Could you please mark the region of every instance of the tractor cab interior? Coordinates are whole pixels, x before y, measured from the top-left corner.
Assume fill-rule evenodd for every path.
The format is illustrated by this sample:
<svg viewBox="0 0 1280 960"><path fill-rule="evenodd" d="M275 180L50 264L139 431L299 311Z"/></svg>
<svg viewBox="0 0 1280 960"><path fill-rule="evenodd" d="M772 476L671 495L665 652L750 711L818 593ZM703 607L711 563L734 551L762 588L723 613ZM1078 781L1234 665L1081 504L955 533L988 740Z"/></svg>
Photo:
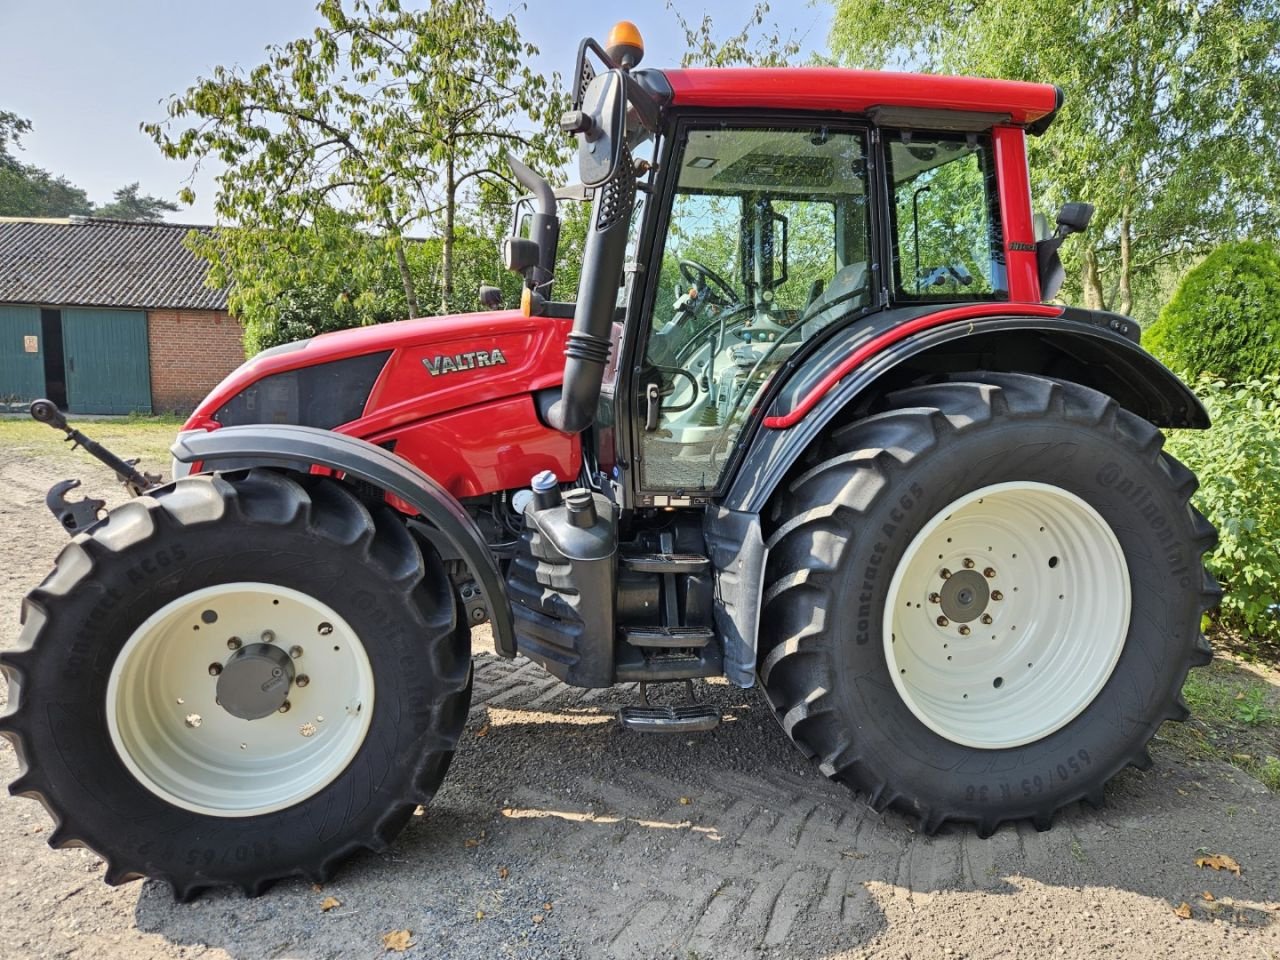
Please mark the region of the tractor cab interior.
<svg viewBox="0 0 1280 960"><path fill-rule="evenodd" d="M863 131L821 127L717 126L689 128L674 160L678 174L659 253L655 251L658 279L646 313L648 333L641 387L646 416L641 465L643 486L705 491L715 487L756 398L773 371L829 322L871 305L868 264L870 244L867 145Z"/></svg>

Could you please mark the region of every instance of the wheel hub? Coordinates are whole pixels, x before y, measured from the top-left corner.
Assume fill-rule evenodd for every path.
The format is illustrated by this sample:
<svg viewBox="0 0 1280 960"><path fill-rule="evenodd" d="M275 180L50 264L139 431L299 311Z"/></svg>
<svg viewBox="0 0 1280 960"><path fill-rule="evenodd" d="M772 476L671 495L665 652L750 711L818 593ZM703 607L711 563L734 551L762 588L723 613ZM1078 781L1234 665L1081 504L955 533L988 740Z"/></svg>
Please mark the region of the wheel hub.
<svg viewBox="0 0 1280 960"><path fill-rule="evenodd" d="M228 713L243 720L259 720L278 712L286 701L295 676L293 663L288 653L275 645L267 643L256 643L240 648L227 661L217 679L217 703Z"/></svg>
<svg viewBox="0 0 1280 960"><path fill-rule="evenodd" d="M369 729L375 696L372 666L359 635L336 610L314 595L275 584L241 581L206 587L175 598L148 617L127 640L113 664L106 695L107 726L119 757L139 782L167 802L198 813L224 817L254 816L283 809L316 793L339 776L359 750Z"/></svg>
<svg viewBox="0 0 1280 960"><path fill-rule="evenodd" d="M975 570L966 569L954 573L944 581L939 591L941 609L944 616L955 623L967 623L977 619L986 611L990 598L990 591L984 576Z"/></svg>
<svg viewBox="0 0 1280 960"><path fill-rule="evenodd" d="M1127 562L1114 531L1091 504L1059 487L1029 480L991 485L962 496L935 514L907 547L890 584L885 603L884 648L891 679L903 702L923 725L952 742L983 749L1004 749L1040 740L1066 725L1084 710L1105 685L1123 649L1129 625L1131 594Z"/></svg>

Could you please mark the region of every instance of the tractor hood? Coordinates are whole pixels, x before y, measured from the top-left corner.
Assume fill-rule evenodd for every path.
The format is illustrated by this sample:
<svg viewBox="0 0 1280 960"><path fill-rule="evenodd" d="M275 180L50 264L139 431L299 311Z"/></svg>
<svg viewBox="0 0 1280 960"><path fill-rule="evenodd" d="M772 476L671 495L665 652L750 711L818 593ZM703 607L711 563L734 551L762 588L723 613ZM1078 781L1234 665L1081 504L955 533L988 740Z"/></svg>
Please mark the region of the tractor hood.
<svg viewBox="0 0 1280 960"><path fill-rule="evenodd" d="M543 317L526 317L516 310L408 320L326 334L263 351L233 372L200 403L183 430L208 430L252 423L290 423L329 429L365 437L453 411L558 386L562 380L564 348L570 322Z"/></svg>

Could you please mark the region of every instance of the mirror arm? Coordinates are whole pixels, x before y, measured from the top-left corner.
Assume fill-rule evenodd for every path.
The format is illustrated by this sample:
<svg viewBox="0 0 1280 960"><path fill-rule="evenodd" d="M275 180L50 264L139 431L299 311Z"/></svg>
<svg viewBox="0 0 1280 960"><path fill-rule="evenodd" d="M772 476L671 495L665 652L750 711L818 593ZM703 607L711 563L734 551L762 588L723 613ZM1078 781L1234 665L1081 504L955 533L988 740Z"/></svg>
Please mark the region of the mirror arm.
<svg viewBox="0 0 1280 960"><path fill-rule="evenodd" d="M534 198L535 211L530 217L530 239L539 245L538 265L526 282L534 290L550 284L553 277L557 252L560 225L557 213L555 193L549 183L535 171L508 151L506 155L506 160L516 179Z"/></svg>

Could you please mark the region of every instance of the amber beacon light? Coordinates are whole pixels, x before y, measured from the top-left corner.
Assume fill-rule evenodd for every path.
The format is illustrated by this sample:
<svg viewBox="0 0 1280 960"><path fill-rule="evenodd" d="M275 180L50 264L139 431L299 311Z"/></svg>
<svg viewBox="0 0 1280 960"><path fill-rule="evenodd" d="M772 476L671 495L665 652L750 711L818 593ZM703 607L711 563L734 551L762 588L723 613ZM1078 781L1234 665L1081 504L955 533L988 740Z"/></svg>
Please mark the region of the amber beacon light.
<svg viewBox="0 0 1280 960"><path fill-rule="evenodd" d="M632 68L639 64L643 56L644 50L643 38L635 24L624 19L613 26L607 36L606 51L616 64L626 69Z"/></svg>

